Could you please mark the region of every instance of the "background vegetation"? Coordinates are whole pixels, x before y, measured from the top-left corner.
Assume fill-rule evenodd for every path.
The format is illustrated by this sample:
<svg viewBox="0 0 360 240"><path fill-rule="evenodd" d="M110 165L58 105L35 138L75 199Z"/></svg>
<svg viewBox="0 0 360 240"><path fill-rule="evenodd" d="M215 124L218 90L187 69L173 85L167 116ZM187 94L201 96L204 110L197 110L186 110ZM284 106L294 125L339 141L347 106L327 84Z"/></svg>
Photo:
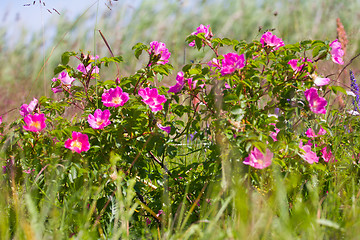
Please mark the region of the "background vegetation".
<svg viewBox="0 0 360 240"><path fill-rule="evenodd" d="M131 47L138 42L148 43L155 40L160 40L166 43L172 54L172 63L175 69L201 57L209 57L187 47L183 39L201 24L210 24L217 37L227 37L250 41L257 38L267 29L276 28L275 33L281 36L285 43L292 43L306 39L321 39L328 40L336 38L336 18L340 18L346 30L349 42L347 53L347 59L355 55L360 46L360 34L356 23L360 20L360 16L356 10L360 8L360 2L356 0L323 0L319 1L303 0L240 1L232 0L177 1L173 0L156 2L149 0L143 0L139 6L132 6L131 2L111 1L112 5L107 1L100 1L94 4L74 21L69 21L65 11L55 18L55 22L44 23L45 32L30 32L25 29L19 29L15 32L22 35L14 45L11 35L7 34L9 26L0 29L0 47L2 55L0 65L0 82L3 87L0 91L0 103L1 115L22 105L22 103L30 101L35 96L50 95L49 84L54 75L53 70L58 63L61 53L65 51L90 51L101 56L111 56L98 31L99 29L105 36L115 55L123 55L125 59L130 59L122 67L121 74L125 75L133 72L141 66L143 62L130 57L132 53ZM111 8L107 12L101 13L97 12L97 4L106 4ZM173 74L168 81L174 81L175 76ZM108 72L106 77L113 76L113 72ZM44 10L42 14L51 14ZM15 115L9 114L10 118Z"/></svg>

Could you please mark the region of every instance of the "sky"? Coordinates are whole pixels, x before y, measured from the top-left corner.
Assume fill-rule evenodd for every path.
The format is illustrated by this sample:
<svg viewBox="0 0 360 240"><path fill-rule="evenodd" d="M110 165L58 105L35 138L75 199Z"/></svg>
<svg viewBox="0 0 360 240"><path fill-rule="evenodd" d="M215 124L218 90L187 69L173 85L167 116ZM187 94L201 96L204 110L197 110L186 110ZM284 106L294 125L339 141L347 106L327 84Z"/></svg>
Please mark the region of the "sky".
<svg viewBox="0 0 360 240"><path fill-rule="evenodd" d="M0 26L17 27L23 26L30 31L35 30L40 30L42 27L44 22L50 21L58 16L54 9L56 9L60 14L64 14L68 17L72 19L86 11L90 6L90 10L96 11L99 6L99 12L108 11L109 0L35 0L0 0ZM120 3L116 1L112 1L113 7ZM48 9L52 12L50 13L47 9ZM33 5L34 1L36 5ZM45 1L45 7L43 4Z"/></svg>

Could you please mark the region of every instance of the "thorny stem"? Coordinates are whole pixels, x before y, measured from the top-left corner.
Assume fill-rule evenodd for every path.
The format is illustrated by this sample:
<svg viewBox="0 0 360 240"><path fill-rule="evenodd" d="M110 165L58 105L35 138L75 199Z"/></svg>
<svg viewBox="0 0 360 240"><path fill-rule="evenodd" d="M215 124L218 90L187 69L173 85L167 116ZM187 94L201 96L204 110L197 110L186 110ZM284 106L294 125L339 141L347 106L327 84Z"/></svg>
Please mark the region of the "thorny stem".
<svg viewBox="0 0 360 240"><path fill-rule="evenodd" d="M144 76L147 71L145 71L145 72L142 73L137 82L134 89L133 93L135 96L137 88L141 80ZM151 62L151 54L149 60L149 61L146 67L144 68L147 70L148 70L149 66L150 68ZM140 88L141 86L143 83L143 82L140 84Z"/></svg>
<svg viewBox="0 0 360 240"><path fill-rule="evenodd" d="M218 57L219 57L218 51L216 47L216 49L213 47L212 47L210 42L203 40L204 43L211 48L211 51L212 49L215 54L217 58Z"/></svg>
<svg viewBox="0 0 360 240"><path fill-rule="evenodd" d="M188 94L192 96L192 97L197 99L205 105L212 113L213 114L215 114L214 110L211 109L206 102L199 98L198 96L191 93Z"/></svg>
<svg viewBox="0 0 360 240"><path fill-rule="evenodd" d="M133 166L137 160L140 156L142 152L143 149L146 148L147 144L149 143L152 138L152 135L151 135L144 144L141 150L140 150L131 164L131 165L127 171L124 173L127 175L129 174Z"/></svg>

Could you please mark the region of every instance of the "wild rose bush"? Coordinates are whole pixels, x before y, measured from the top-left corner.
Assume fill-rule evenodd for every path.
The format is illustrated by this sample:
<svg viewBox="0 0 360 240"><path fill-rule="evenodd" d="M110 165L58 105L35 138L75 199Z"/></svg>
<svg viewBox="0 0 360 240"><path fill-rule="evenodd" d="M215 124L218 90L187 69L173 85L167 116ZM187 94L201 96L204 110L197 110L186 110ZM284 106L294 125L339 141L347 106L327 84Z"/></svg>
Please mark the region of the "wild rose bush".
<svg viewBox="0 0 360 240"><path fill-rule="evenodd" d="M66 174L59 179L61 183L57 193L58 206L69 198L72 192L83 187L100 186L102 190L87 199L89 205L96 201L93 221L114 222L108 203L117 189L127 189L130 179L136 179L134 203L138 203L137 210L133 212L132 226L157 226L162 220L165 226L168 218L175 215L184 199L187 205L193 206L189 211L190 223L199 219L200 203L211 204L202 194L206 187L221 181L227 182L223 188L248 178L253 186L261 186L262 182L271 181L271 171L275 168L286 174L301 174L305 182L313 175L327 176L338 167L358 164L358 148L348 145L348 141L358 142L352 133L357 131L359 124L356 117L359 93L355 77L351 78L353 89L348 89L355 97L347 96L344 88L336 85L337 75L318 72L316 67L320 61L332 59L333 64L343 64L343 52L337 40L332 42L308 40L293 44L285 43L272 32L266 32L258 39L250 43L226 38L216 38L209 26L202 25L186 39L190 48L195 47L199 50L213 52L213 59L198 60L174 71L171 63L171 52L164 43L155 41L147 45L140 43L134 45L135 57L147 59L147 64L132 75L120 77L120 73L111 80L101 79L101 72L117 65L121 72L122 56L102 57L81 53L65 52L58 67L54 71L52 82L53 98L42 97L20 107L19 117L1 137L2 154L4 173L9 181L16 172L16 181L21 182L26 178L36 182L40 175L44 184L49 173L64 170ZM342 112L332 103L338 95L355 103ZM163 85L161 81L164 77L177 72L174 86ZM160 200L164 194L169 197L167 203ZM81 212L82 204L74 207ZM77 65L69 64L71 57ZM230 172L226 172L227 165L231 166ZM44 198L43 192L39 191L38 195Z"/></svg>

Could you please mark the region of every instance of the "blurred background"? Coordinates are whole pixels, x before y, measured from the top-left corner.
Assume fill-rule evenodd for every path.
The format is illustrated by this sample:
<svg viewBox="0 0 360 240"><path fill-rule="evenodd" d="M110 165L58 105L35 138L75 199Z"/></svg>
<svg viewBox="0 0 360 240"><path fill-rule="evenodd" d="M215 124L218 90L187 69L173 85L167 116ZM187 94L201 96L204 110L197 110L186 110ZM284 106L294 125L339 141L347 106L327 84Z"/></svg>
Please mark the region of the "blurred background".
<svg viewBox="0 0 360 240"><path fill-rule="evenodd" d="M18 109L24 103L29 103L33 97L39 97L43 95L54 97L50 87L54 68L59 64L61 54L65 51L85 51L105 57L110 55L98 32L99 29L105 36L115 55L123 55L125 62L120 65L122 77L131 74L142 66L147 59L146 53L138 61L133 55L132 46L138 42L148 44L152 41L163 41L172 53L170 60L175 69L173 75L168 78L165 83L174 80L176 73L185 64L200 58L212 59L211 53L200 52L187 46L185 38L201 24L210 25L215 37L226 37L249 41L260 38L267 29L275 29L274 33L283 39L286 44L308 39L318 39L332 41L337 38L337 17L342 23L347 35L348 43L345 64L359 51L360 40L358 23L360 19L360 0L354 0L220 0L111 0L1 0L0 5L0 114L6 121L18 116ZM114 79L115 68L102 68L100 75L103 80ZM334 64L330 66L323 66L323 71L338 71L342 68ZM358 60L349 65L352 70L358 73Z"/></svg>

